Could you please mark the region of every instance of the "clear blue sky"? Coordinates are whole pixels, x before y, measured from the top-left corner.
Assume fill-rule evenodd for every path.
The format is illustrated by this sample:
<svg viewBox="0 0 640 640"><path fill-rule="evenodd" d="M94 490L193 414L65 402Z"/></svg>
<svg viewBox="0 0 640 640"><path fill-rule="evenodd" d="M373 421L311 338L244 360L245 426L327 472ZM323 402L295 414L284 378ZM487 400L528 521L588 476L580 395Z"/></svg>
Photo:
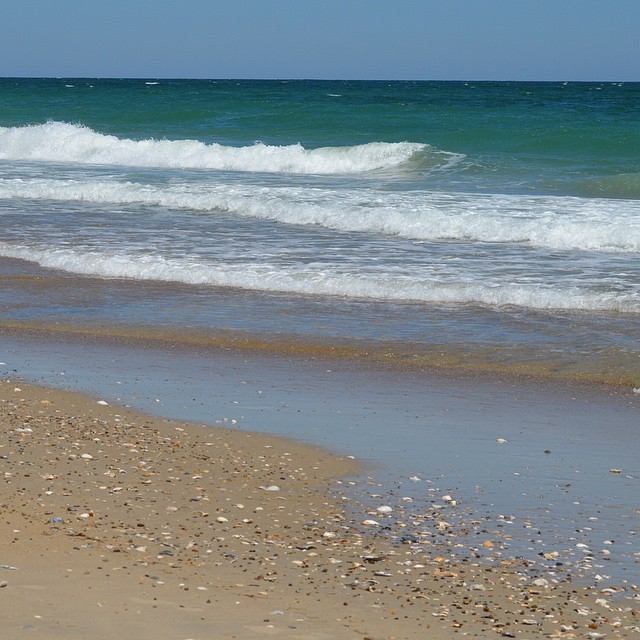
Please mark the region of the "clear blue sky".
<svg viewBox="0 0 640 640"><path fill-rule="evenodd" d="M235 78L429 79L602 80L640 81L640 0L1 0L0 76Z"/></svg>

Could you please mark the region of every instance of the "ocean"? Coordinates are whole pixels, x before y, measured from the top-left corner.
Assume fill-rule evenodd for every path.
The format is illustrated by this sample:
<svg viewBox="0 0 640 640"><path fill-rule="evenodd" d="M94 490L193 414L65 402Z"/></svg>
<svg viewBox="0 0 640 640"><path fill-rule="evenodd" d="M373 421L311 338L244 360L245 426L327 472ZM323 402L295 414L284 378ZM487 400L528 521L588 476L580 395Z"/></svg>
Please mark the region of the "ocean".
<svg viewBox="0 0 640 640"><path fill-rule="evenodd" d="M446 493L503 532L515 551L534 560L551 548L581 568L637 582L638 412L640 372L640 83L560 83L35 79L0 79L0 371L3 376L72 388L161 415L284 435L353 455L372 464L364 490L392 504L410 504L422 514Z"/></svg>
<svg viewBox="0 0 640 640"><path fill-rule="evenodd" d="M582 83L1 79L0 84L0 252L2 274L2 324L144 333L202 343L247 342L252 348L295 349L394 363L401 367L441 367L556 376L628 385L640 384L640 83Z"/></svg>

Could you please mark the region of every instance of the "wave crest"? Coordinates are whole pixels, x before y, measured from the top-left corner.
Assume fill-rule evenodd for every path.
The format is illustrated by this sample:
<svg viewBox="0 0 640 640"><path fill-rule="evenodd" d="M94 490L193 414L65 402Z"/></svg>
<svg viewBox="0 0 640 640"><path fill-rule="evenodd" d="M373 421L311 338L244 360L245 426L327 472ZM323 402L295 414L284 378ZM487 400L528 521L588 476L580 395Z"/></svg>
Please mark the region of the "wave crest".
<svg viewBox="0 0 640 640"><path fill-rule="evenodd" d="M207 144L197 140L133 140L102 134L84 126L61 122L49 122L45 124L17 127L0 127L0 160L65 162L85 164L184 169L202 169L256 172L307 174L327 174L356 173L398 167L417 155L431 151L438 155L443 155L428 145L408 142L391 143L375 142L354 146L307 149L299 144L277 146L257 142L251 146L233 147L215 143Z"/></svg>

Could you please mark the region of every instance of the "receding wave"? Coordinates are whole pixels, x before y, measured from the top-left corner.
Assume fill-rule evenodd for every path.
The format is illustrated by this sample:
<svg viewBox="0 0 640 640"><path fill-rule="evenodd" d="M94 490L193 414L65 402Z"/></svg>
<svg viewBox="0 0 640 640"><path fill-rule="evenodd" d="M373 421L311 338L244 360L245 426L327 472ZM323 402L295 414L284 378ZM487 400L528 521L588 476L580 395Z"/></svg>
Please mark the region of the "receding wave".
<svg viewBox="0 0 640 640"><path fill-rule="evenodd" d="M306 149L300 144L277 146L257 142L251 146L235 147L214 143L208 144L195 140L133 140L102 134L84 126L60 122L49 122L45 124L19 127L0 128L0 160L41 161L152 168L201 169L236 171L305 174L332 174L365 172L396 167L410 160L416 155L429 152L432 148L424 144L405 142L395 143L375 142L353 146ZM451 154L444 154L443 162ZM433 148L433 154L442 154Z"/></svg>
<svg viewBox="0 0 640 640"><path fill-rule="evenodd" d="M238 262L234 263L198 262L189 259L167 258L151 254L134 256L125 253L34 248L0 242L0 255L29 261L45 267L88 276L168 282L225 287L257 291L322 296L334 296L375 300L455 304L477 304L501 307L516 306L542 310L549 309L640 313L640 297L632 293L599 292L572 286L547 286L503 283L469 282L410 278L399 275L367 274L315 269L311 267L282 267L266 263Z"/></svg>
<svg viewBox="0 0 640 640"><path fill-rule="evenodd" d="M0 198L13 198L126 205L140 204L207 213L221 211L240 216L272 220L283 224L314 225L340 231L374 233L422 241L447 240L504 243L525 243L538 248L567 251L595 251L615 253L640 253L640 201L578 198L572 197L469 194L451 194L421 191L398 192L351 189L343 191L325 188L295 187L266 187L247 184L187 184L157 185L99 180L0 179Z"/></svg>

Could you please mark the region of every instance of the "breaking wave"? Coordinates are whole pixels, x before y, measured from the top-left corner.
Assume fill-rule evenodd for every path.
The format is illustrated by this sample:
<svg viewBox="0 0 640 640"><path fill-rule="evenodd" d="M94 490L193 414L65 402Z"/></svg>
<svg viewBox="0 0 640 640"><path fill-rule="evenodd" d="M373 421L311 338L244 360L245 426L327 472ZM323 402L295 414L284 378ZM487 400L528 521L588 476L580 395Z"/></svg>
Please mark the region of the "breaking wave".
<svg viewBox="0 0 640 640"><path fill-rule="evenodd" d="M444 163L453 155L438 151L428 145L408 142L391 143L375 142L353 146L306 149L300 144L277 146L257 142L251 146L233 147L215 143L209 144L196 140L133 140L102 134L84 126L60 122L49 122L45 124L17 127L0 127L0 159L19 161L39 161L154 168L194 169L303 174L327 174L354 173L393 168L406 163L416 155L432 153Z"/></svg>

